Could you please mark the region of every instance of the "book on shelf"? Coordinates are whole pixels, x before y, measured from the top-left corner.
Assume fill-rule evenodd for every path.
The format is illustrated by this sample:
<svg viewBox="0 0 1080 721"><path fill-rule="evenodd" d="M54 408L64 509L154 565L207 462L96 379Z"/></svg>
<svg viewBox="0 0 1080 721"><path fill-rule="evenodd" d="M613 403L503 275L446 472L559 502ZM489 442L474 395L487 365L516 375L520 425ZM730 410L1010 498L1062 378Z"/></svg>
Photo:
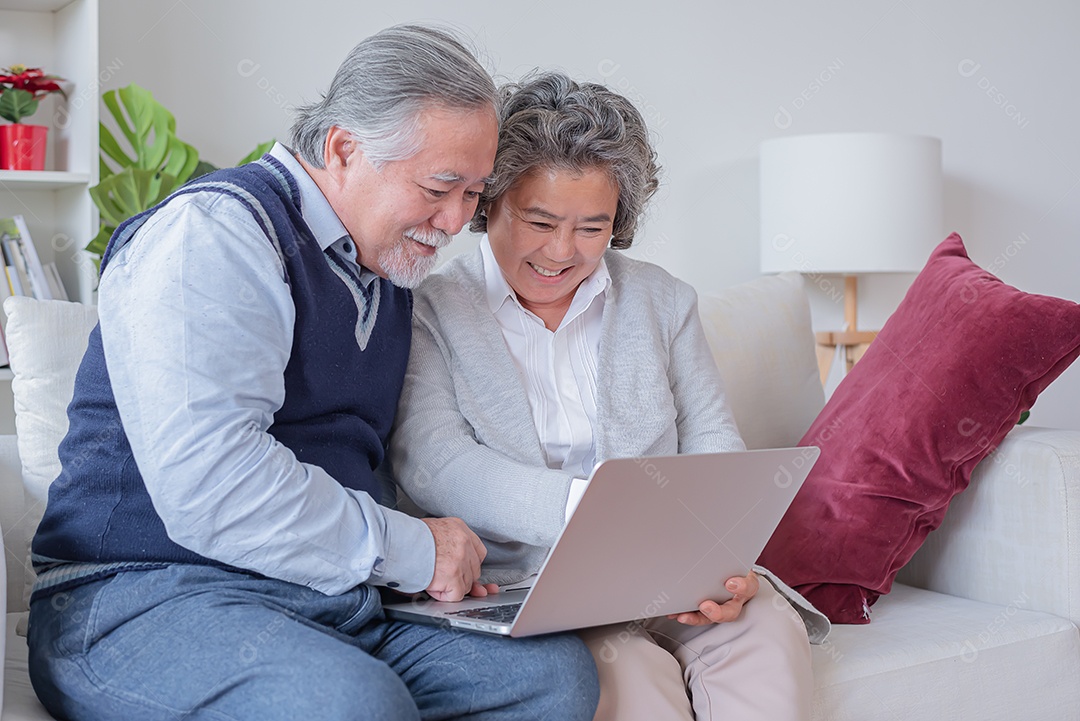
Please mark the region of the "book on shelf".
<svg viewBox="0 0 1080 721"><path fill-rule="evenodd" d="M33 295L30 291L30 281L26 269L25 260L18 247L18 243L9 235L0 228L0 246L2 246L5 261L5 265L13 295Z"/></svg>
<svg viewBox="0 0 1080 721"><path fill-rule="evenodd" d="M2 249L8 290L13 295L31 296L40 299L67 299L67 294L54 263L42 264L22 215L16 215L11 218L0 218L0 249Z"/></svg>
<svg viewBox="0 0 1080 721"><path fill-rule="evenodd" d="M4 268L7 284L8 295L23 295L22 284L15 267L9 260L9 253L5 248L3 252L5 266Z"/></svg>
<svg viewBox="0 0 1080 721"><path fill-rule="evenodd" d="M55 262L49 262L44 265L45 274L53 299L68 301L69 298Z"/></svg>

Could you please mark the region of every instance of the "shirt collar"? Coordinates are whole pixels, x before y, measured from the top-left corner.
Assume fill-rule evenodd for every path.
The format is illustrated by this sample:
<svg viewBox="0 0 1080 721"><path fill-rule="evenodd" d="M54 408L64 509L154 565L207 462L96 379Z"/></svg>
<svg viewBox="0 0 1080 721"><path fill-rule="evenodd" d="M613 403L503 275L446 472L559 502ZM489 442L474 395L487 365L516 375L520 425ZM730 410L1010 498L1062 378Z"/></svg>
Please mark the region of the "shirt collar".
<svg viewBox="0 0 1080 721"><path fill-rule="evenodd" d="M335 245L335 252L358 268L361 282L366 288L378 277L374 272L356 263L356 247L345 227L320 189L289 148L280 143L275 143L269 154L283 164L295 180L300 194L301 214L322 251Z"/></svg>
<svg viewBox="0 0 1080 721"><path fill-rule="evenodd" d="M480 242L480 249L483 261L486 300L490 310L494 315L509 300L521 307L515 293L506 280L493 254L487 234L484 234ZM598 296L604 293L611 283L610 275L606 265L606 260L602 257L597 267L579 286L575 293L574 304L580 308L587 307Z"/></svg>
<svg viewBox="0 0 1080 721"><path fill-rule="evenodd" d="M301 201L301 213L322 251L349 234L330 204L315 182L296 158L290 149L280 143L275 143L269 154L283 164L296 181Z"/></svg>
<svg viewBox="0 0 1080 721"><path fill-rule="evenodd" d="M494 257L487 234L484 234L480 242L480 248L483 260L485 292L489 309L494 315L508 299L514 300L515 296L513 292L502 273Z"/></svg>

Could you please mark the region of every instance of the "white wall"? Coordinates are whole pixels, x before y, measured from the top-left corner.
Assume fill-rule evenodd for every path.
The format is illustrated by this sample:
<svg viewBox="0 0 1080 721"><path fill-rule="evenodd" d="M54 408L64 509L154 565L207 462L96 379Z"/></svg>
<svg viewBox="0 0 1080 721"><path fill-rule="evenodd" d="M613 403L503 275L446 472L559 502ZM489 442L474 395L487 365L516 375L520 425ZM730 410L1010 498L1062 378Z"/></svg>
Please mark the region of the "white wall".
<svg viewBox="0 0 1080 721"><path fill-rule="evenodd" d="M412 0L376 4L328 0L297 2L242 0L101 0L101 65L105 89L136 82L148 88L176 114L179 134L215 163L235 163L262 139L287 137L290 106L316 98L354 42L386 25L406 21L438 21L474 37L496 74L512 78L533 67L560 67L577 77L605 82L636 100L654 131L666 179L633 254L654 260L705 292L757 277L758 144L769 137L816 132L876 130L927 134L943 138L946 226L961 233L974 260L1023 290L1080 300L1080 141L1077 137L1080 6L1072 0L994 1L897 0L801 2L587 3L580 0L537 0L526 3ZM1080 429L1080 362L1047 390L1034 409L1033 424ZM860 328L879 328L900 300L911 276L866 278L861 281ZM839 328L843 308L824 291L814 289L814 317L818 329ZM474 241L458 239L458 250Z"/></svg>

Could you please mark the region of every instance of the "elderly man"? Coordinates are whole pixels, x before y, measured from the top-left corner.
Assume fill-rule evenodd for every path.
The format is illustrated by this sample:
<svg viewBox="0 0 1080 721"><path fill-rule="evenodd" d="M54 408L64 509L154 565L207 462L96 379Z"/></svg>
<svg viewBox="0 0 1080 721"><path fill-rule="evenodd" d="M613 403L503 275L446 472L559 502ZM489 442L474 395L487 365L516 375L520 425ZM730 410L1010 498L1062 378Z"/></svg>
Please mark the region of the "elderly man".
<svg viewBox="0 0 1080 721"><path fill-rule="evenodd" d="M568 635L528 641L494 639L384 620L378 586L454 600L487 591L476 583L485 549L458 518L414 519L378 504L382 492L373 470L382 460L410 348L411 288L429 272L437 253L472 215L493 165L497 136L493 82L468 51L444 32L402 25L367 38L345 59L323 100L301 110L293 131L293 151L279 145L260 161L201 178L117 230L102 261L100 317L79 372L60 457L63 464L33 546L39 578L30 606L30 672L36 691L50 712L64 719L282 719L590 719L597 701L595 669L584 645Z"/></svg>

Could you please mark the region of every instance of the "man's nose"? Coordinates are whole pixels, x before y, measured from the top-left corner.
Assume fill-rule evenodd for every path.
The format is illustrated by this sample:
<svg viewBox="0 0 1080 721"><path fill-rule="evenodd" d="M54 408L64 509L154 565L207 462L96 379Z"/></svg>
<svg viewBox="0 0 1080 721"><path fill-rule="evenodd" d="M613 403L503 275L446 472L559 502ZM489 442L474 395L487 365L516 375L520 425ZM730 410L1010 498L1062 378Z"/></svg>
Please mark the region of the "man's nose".
<svg viewBox="0 0 1080 721"><path fill-rule="evenodd" d="M456 235L471 218L474 204L465 202L463 198L451 196L443 199L436 213L431 220L431 224L436 228L450 235Z"/></svg>

